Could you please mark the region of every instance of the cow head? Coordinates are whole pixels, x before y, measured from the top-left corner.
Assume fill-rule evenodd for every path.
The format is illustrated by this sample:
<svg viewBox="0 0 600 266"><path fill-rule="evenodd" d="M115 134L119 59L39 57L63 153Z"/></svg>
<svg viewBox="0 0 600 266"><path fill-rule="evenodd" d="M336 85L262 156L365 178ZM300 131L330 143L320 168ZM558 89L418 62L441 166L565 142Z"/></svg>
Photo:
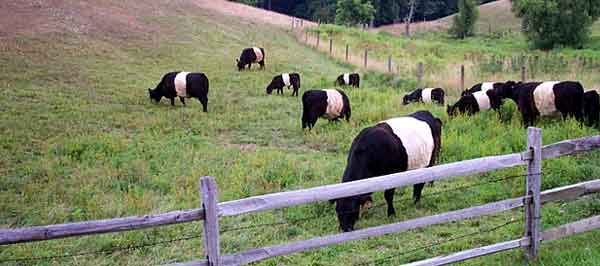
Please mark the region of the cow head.
<svg viewBox="0 0 600 266"><path fill-rule="evenodd" d="M409 104L411 100L409 96L410 95L405 95L403 98L402 104L404 105L408 105Z"/></svg>
<svg viewBox="0 0 600 266"><path fill-rule="evenodd" d="M266 88L266 93L270 95L271 94L272 94L273 89L274 89L272 85L274 84L270 83Z"/></svg>
<svg viewBox="0 0 600 266"><path fill-rule="evenodd" d="M349 232L354 230L354 226L358 220L360 216L361 211L368 209L372 207L372 199L370 195L361 195L359 196L355 196L334 200L333 200L336 204L336 211L338 218L340 229L344 232Z"/></svg>
<svg viewBox="0 0 600 266"><path fill-rule="evenodd" d="M150 88L148 88L148 91L150 100L154 102L154 103L158 103L162 97L155 88L155 90L153 90Z"/></svg>
<svg viewBox="0 0 600 266"><path fill-rule="evenodd" d="M452 117L453 116L455 115L455 110L454 106L448 105L447 106L447 112L448 116Z"/></svg>
<svg viewBox="0 0 600 266"><path fill-rule="evenodd" d="M515 91L520 84L522 84L522 82L517 82L510 80L511 81L507 81L498 87L495 91L496 94L499 98L504 99L508 98L512 99L516 101L516 95Z"/></svg>
<svg viewBox="0 0 600 266"><path fill-rule="evenodd" d="M244 67L244 66L240 60L238 59L236 59L236 63L238 68L238 71L241 71Z"/></svg>

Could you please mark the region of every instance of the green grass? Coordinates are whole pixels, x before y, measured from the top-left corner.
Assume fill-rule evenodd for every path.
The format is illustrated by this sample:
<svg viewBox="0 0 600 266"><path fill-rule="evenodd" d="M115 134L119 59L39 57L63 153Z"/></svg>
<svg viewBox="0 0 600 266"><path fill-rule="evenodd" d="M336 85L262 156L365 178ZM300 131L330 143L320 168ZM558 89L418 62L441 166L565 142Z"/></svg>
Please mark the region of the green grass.
<svg viewBox="0 0 600 266"><path fill-rule="evenodd" d="M444 121L441 162L446 163L484 156L522 151L527 139L514 104L504 106L500 115L492 112L449 120L443 107L419 105L401 106L401 96L415 85L413 79L399 79L372 72L362 73L365 80L361 89L346 89L352 104L353 116L350 122L330 123L320 120L311 132L301 130L299 97L266 95L265 86L277 73L297 71L302 75L302 90L329 87L339 73L354 70L348 65L337 63L301 44L283 30L210 13L192 6L183 9L161 2L164 12L156 16L141 16L146 23L159 29L156 33L122 39L106 35L47 34L9 39L1 43L0 110L0 227L19 227L147 214L199 207L198 176L216 176L221 202L255 195L337 183L343 171L350 143L361 129L388 118L427 108ZM495 226L511 218L521 219L522 213L515 210L496 217L465 221L329 247L309 252L267 260L257 265L348 265L385 257L429 243ZM477 205L523 194L523 181L519 179L433 196L427 194L525 172L522 167L480 175L457 178L426 187L422 202L415 205L406 200L396 203L398 217L386 218L384 208L371 209L358 223L358 229ZM332 206L325 202L262 213L221 219L221 227L229 227L286 221L317 215L323 217L309 222L224 233L221 240L223 253L237 252L251 248L336 233L337 223ZM81 237L0 247L0 260L16 257L34 257L99 250L201 234L200 222L138 231ZM202 239L196 239L125 252L56 260L15 263L9 265L148 265L202 258ZM198 101L188 101L188 107L150 104L146 88L154 87L163 74L172 70L204 71L210 79L209 113L203 113ZM587 154L544 161L543 190L600 177L600 151ZM543 245L540 265L586 265L598 263L598 231ZM397 264L520 237L523 225L516 223L502 230L416 252L393 260ZM550 204L544 207L543 226L547 228L597 214L600 210L600 197L594 196L571 203ZM544 143L597 134L597 129L581 127L574 121L544 119L537 125L544 129ZM234 62L241 49L255 44L266 48L266 71L237 72ZM515 251L469 261L466 265L514 265L522 262L521 251ZM411 189L398 189L397 199L409 198ZM375 204L384 202L381 193L375 193ZM471 45L458 42L455 46Z"/></svg>

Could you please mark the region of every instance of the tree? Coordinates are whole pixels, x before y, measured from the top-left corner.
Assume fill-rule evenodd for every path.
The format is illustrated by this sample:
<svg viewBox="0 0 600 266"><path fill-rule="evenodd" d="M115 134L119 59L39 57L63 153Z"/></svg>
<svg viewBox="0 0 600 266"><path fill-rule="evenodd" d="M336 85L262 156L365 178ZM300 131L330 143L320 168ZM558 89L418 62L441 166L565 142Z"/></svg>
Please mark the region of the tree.
<svg viewBox="0 0 600 266"><path fill-rule="evenodd" d="M374 17L375 9L369 0L338 0L336 8L336 16L335 18L336 24L340 24L348 26L352 26L357 25L363 23L367 23L371 22Z"/></svg>
<svg viewBox="0 0 600 266"><path fill-rule="evenodd" d="M522 18L522 31L534 47L544 49L551 49L557 46L569 46L580 48L589 37L591 26L600 16L600 0L515 0L513 3L513 10L517 16Z"/></svg>
<svg viewBox="0 0 600 266"><path fill-rule="evenodd" d="M478 17L478 8L475 0L459 0L458 5L459 11L454 18L452 26L449 30L451 34L458 38L464 39L469 36L473 36L475 32L475 24Z"/></svg>

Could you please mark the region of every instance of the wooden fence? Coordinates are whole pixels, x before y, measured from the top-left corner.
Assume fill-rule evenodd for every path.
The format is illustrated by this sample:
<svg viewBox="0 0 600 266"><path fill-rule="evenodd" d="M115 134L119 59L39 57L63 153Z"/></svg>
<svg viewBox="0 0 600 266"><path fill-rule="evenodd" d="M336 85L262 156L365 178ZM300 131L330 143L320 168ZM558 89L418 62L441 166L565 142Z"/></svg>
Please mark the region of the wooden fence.
<svg viewBox="0 0 600 266"><path fill-rule="evenodd" d="M172 265L242 265L270 258L365 238L385 235L452 221L456 221L498 213L525 206L525 232L522 238L475 249L413 263L413 265L441 265L515 248L523 247L530 258L536 257L541 241L549 241L570 235L595 229L600 227L600 216L594 217L540 232L540 207L543 203L559 200L571 200L587 194L600 192L600 180L596 180L540 192L542 176L541 167L541 160L589 151L600 148L600 135L564 141L541 147L541 130L536 128L528 128L528 144L524 152L505 155L485 157L351 182L257 196L237 200L218 203L217 186L214 177L204 177L200 178L201 208L151 215L64 224L0 230L0 245L53 239L75 236L132 230L200 220L204 221L204 248L206 259ZM227 255L220 255L219 228L219 217L240 215L340 198L432 181L447 179L452 177L476 174L527 164L527 188L524 196L430 216L348 232L255 249Z"/></svg>

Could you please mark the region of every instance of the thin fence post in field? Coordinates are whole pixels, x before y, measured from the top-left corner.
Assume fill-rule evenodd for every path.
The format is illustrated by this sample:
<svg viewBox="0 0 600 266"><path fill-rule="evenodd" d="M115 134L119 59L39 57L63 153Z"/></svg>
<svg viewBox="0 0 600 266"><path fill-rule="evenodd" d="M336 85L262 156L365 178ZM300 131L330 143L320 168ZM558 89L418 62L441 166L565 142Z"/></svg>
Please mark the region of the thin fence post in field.
<svg viewBox="0 0 600 266"><path fill-rule="evenodd" d="M317 35L316 46L316 47L318 51L320 40L320 32L317 32L316 35Z"/></svg>
<svg viewBox="0 0 600 266"><path fill-rule="evenodd" d="M526 63L525 56L522 56L521 59L521 80L523 83L526 79Z"/></svg>
<svg viewBox="0 0 600 266"><path fill-rule="evenodd" d="M392 71L392 57L390 54L388 57L388 72L391 73Z"/></svg>
<svg viewBox="0 0 600 266"><path fill-rule="evenodd" d="M465 89L465 69L464 65L461 65L460 76L460 85L461 91L464 91Z"/></svg>
<svg viewBox="0 0 600 266"><path fill-rule="evenodd" d="M305 30L305 43L308 43L308 30Z"/></svg>
<svg viewBox="0 0 600 266"><path fill-rule="evenodd" d="M349 46L350 45L346 44L345 57L346 62L350 61L349 60Z"/></svg>
<svg viewBox="0 0 600 266"><path fill-rule="evenodd" d="M333 42L333 40L331 36L330 35L329 42L329 52L330 56L332 55L333 47L332 48Z"/></svg>
<svg viewBox="0 0 600 266"><path fill-rule="evenodd" d="M419 88L422 84L422 81L424 73L423 64L422 62L419 62L417 66L417 74L416 72L417 78L417 85Z"/></svg>
<svg viewBox="0 0 600 266"><path fill-rule="evenodd" d="M291 18L291 29L294 30L294 18Z"/></svg>
<svg viewBox="0 0 600 266"><path fill-rule="evenodd" d="M368 63L367 59L368 61L368 50L369 49L365 48L364 55L364 68L367 68Z"/></svg>
<svg viewBox="0 0 600 266"><path fill-rule="evenodd" d="M526 202L524 207L525 217L525 232L524 237L530 237L530 245L525 247L526 255L528 259L535 259L538 255L540 240L540 222L541 218L540 205L541 205L540 198L542 172L542 132L540 128L528 127L528 150L533 154L528 158L530 158L527 169L526 196Z"/></svg>
<svg viewBox="0 0 600 266"><path fill-rule="evenodd" d="M219 237L218 212L217 208L218 200L218 194L216 182L214 178L215 177L205 176L200 178L201 205L205 212L205 218L203 222L204 232L204 249L206 257L209 266L220 266L220 246Z"/></svg>
<svg viewBox="0 0 600 266"><path fill-rule="evenodd" d="M300 22L300 27L303 27L303 19L301 19Z"/></svg>

